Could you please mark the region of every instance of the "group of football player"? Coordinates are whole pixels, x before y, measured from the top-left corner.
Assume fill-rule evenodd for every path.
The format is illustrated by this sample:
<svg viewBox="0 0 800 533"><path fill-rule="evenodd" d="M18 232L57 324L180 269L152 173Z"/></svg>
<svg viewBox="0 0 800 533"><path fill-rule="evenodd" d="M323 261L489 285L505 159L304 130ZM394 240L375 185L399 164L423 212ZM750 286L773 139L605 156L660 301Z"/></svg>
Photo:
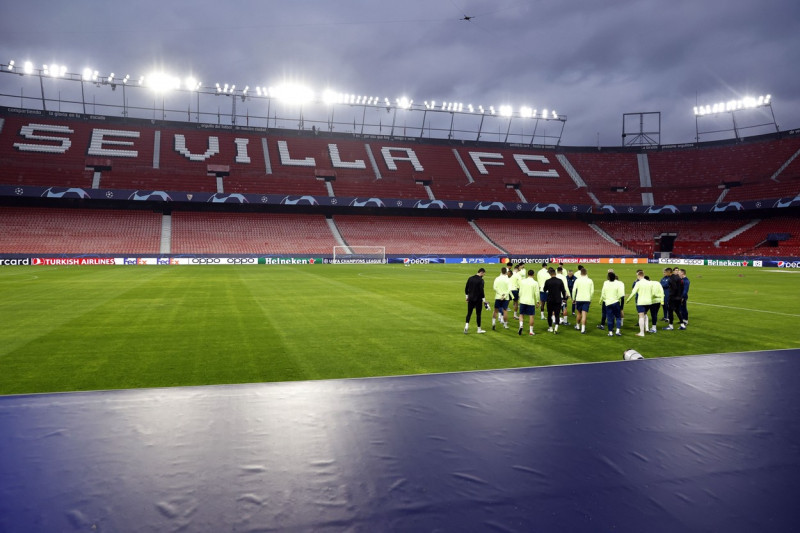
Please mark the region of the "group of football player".
<svg viewBox="0 0 800 533"><path fill-rule="evenodd" d="M534 317L538 310L542 320L547 320L548 333L558 334L559 325L570 325L568 300L572 300L571 313L576 319L575 329L585 335L588 311L594 296L594 284L585 267L578 265L577 272L565 270L562 263L555 268L543 262L538 272L526 270L524 263L502 267L492 286L495 296L493 308L485 300L484 285L485 268L480 268L477 273L469 278L465 287L465 297L468 305L464 333L468 333L471 316L475 311L478 333L486 333L481 327L481 310L492 310L492 329L496 330L498 323L505 329L509 329L508 313L511 306L513 318L519 320L518 334L522 335L526 316L528 317L529 335L534 335ZM639 329L638 336L657 332L658 313L663 309L664 330L672 330L677 316L678 329L685 330L688 325L687 302L690 284L684 268L665 268L661 280L652 280L639 269L629 295L625 299L625 287L612 268L608 270L600 295L601 321L597 328L603 330L608 328L608 336L620 336L624 318L624 304L634 298L638 316Z"/></svg>

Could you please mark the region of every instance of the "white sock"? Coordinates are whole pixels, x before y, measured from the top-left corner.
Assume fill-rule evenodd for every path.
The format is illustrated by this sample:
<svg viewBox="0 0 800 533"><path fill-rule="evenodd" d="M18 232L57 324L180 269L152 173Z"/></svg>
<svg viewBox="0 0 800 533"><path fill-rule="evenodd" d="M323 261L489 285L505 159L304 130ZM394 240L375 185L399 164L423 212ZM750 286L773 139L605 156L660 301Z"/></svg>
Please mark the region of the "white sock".
<svg viewBox="0 0 800 533"><path fill-rule="evenodd" d="M496 323L496 318L493 317L492 320L492 325L494 326Z"/></svg>
<svg viewBox="0 0 800 533"><path fill-rule="evenodd" d="M584 332L585 330L585 324L582 324L581 327L581 331Z"/></svg>
<svg viewBox="0 0 800 533"><path fill-rule="evenodd" d="M463 329L467 330L469 326L469 323L466 323L465 326L465 328Z"/></svg>
<svg viewBox="0 0 800 533"><path fill-rule="evenodd" d="M529 332L532 333L533 333L533 326L530 326L529 328Z"/></svg>
<svg viewBox="0 0 800 533"><path fill-rule="evenodd" d="M645 315L644 320L645 330L649 330L649 316L647 315Z"/></svg>
<svg viewBox="0 0 800 533"><path fill-rule="evenodd" d="M640 317L639 319L639 323L640 333L643 334L644 332L645 323L645 319L644 317Z"/></svg>

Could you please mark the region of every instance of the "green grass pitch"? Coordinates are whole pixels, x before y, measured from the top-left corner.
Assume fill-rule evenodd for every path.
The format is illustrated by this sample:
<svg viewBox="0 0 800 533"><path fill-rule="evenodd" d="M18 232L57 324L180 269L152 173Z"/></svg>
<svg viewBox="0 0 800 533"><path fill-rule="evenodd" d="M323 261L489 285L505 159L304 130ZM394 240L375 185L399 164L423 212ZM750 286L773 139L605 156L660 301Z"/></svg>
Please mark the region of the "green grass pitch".
<svg viewBox="0 0 800 533"><path fill-rule="evenodd" d="M585 336L563 325L559 335L546 334L546 323L536 318L534 337L518 336L514 320L511 329L491 331L491 314L484 312L484 335L475 334L473 317L469 335L462 334L466 307L463 294L466 278L477 271L477 265L385 265L233 266L138 266L6 267L0 270L0 394L304 380L430 373L620 360L624 349L634 348L647 357L656 357L800 347L800 272L753 268L691 267L690 322L688 331L662 331L639 339L635 308L628 303L623 338L610 338L596 328L601 308L597 302L607 265L588 266L597 290ZM629 291L636 266L615 266ZM490 286L501 265L486 265L487 297L492 297ZM661 267L652 264L644 268L652 278L661 279Z"/></svg>

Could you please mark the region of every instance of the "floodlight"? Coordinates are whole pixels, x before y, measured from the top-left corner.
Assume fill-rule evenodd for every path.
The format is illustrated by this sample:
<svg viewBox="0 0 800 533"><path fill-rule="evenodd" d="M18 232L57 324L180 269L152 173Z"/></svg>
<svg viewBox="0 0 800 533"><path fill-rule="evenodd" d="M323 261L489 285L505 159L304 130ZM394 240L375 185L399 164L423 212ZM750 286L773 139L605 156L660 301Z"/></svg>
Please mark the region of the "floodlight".
<svg viewBox="0 0 800 533"><path fill-rule="evenodd" d="M32 74L33 72L33 66L32 62L28 61L27 60L24 64L23 70L25 74Z"/></svg>
<svg viewBox="0 0 800 533"><path fill-rule="evenodd" d="M270 95L289 104L296 105L301 105L312 101L314 96L313 92L310 88L298 84L286 83L270 89Z"/></svg>
<svg viewBox="0 0 800 533"><path fill-rule="evenodd" d="M479 105L478 107L479 113L484 114L485 112L485 110L482 105Z"/></svg>
<svg viewBox="0 0 800 533"><path fill-rule="evenodd" d="M123 79L122 83L125 84L129 81L131 75L127 74L126 75Z"/></svg>
<svg viewBox="0 0 800 533"><path fill-rule="evenodd" d="M726 102L719 102L702 106L695 106L693 109L695 115L700 116L725 112L732 112L743 109L751 109L770 105L771 95L762 95L757 97L747 96L738 100L730 100Z"/></svg>
<svg viewBox="0 0 800 533"><path fill-rule="evenodd" d="M559 117L556 111L554 110L550 113L552 113L552 118L554 119L558 119Z"/></svg>
<svg viewBox="0 0 800 533"><path fill-rule="evenodd" d="M500 115L506 117L510 117L513 113L513 109L510 105L504 105L499 108Z"/></svg>
<svg viewBox="0 0 800 533"><path fill-rule="evenodd" d="M44 76L45 75L54 77L58 77L66 72L66 67L55 64L50 65L44 64L42 68Z"/></svg>
<svg viewBox="0 0 800 533"><path fill-rule="evenodd" d="M468 104L468 110L470 113L474 113L474 106L473 108L472 104Z"/></svg>
<svg viewBox="0 0 800 533"><path fill-rule="evenodd" d="M171 76L162 72L155 72L157 73L152 73L142 80L143 83L146 80L148 86L157 92L165 92L172 89L176 89L180 88L180 82L179 78Z"/></svg>
<svg viewBox="0 0 800 533"><path fill-rule="evenodd" d="M493 106L490 106L489 109L491 115L495 115L496 114L495 109Z"/></svg>
<svg viewBox="0 0 800 533"><path fill-rule="evenodd" d="M8 69L9 71L13 71L14 66L15 62L14 60L10 60L8 65Z"/></svg>
<svg viewBox="0 0 800 533"><path fill-rule="evenodd" d="M244 91L243 89L243 94L246 94L249 90L249 86L245 86Z"/></svg>
<svg viewBox="0 0 800 533"><path fill-rule="evenodd" d="M55 77L63 76L66 72L66 67L55 64L50 65L44 64L42 69L44 75Z"/></svg>
<svg viewBox="0 0 800 533"><path fill-rule="evenodd" d="M410 108L413 102L413 101L408 99L408 98L404 96L396 100L396 103L398 107L402 109L406 109Z"/></svg>
<svg viewBox="0 0 800 533"><path fill-rule="evenodd" d="M533 109L529 107L525 106L524 106L520 108L520 116L523 118L531 118L533 114Z"/></svg>
<svg viewBox="0 0 800 533"><path fill-rule="evenodd" d="M327 89L323 91L322 98L323 102L327 105L331 105L339 103L342 103L342 95L336 92L331 89Z"/></svg>
<svg viewBox="0 0 800 533"><path fill-rule="evenodd" d="M196 79L192 77L188 77L185 81L185 85L188 90L193 91L199 88L199 84Z"/></svg>
<svg viewBox="0 0 800 533"><path fill-rule="evenodd" d="M543 108L541 116L545 119L548 118L548 110Z"/></svg>

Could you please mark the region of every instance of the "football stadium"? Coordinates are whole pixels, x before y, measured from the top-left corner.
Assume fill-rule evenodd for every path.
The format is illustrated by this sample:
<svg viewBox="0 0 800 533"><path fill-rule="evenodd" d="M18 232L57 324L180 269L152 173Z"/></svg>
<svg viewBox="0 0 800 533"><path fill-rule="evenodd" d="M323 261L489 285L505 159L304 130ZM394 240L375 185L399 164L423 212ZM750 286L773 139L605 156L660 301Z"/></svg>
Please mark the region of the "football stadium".
<svg viewBox="0 0 800 533"><path fill-rule="evenodd" d="M207 84L162 73L139 77L17 59L0 63L0 311L0 531L791 531L800 516L793 498L800 490L800 310L800 129L781 129L768 93L695 106L692 142L662 145L660 112L624 113L618 145L572 146L561 143L569 117L556 110L343 93L296 85ZM593 282L588 294L572 291L580 277ZM604 287L615 279L621 281L622 300Z"/></svg>

